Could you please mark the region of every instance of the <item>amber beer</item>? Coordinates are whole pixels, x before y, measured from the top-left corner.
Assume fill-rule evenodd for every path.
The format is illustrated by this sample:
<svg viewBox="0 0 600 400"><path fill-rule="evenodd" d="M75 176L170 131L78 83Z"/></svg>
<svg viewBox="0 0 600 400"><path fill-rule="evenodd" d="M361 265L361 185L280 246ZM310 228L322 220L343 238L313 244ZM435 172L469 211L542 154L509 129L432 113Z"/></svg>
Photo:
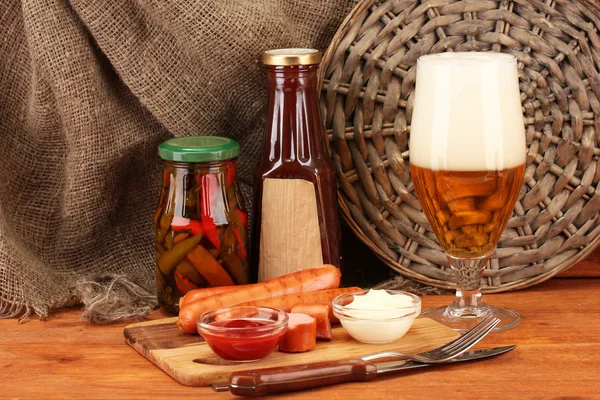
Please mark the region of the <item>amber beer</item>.
<svg viewBox="0 0 600 400"><path fill-rule="evenodd" d="M524 172L524 165L497 171L458 171L432 170L411 164L411 172L415 189L427 218L443 249L447 254L461 258L470 258L488 255L492 252L511 214L518 196Z"/></svg>
<svg viewBox="0 0 600 400"><path fill-rule="evenodd" d="M410 149L411 172L416 193L432 229L445 252L450 256L460 258L474 258L491 254L513 210L523 180L525 159L525 140L523 118L520 104L516 61L512 55L492 53L447 53L419 58L414 112L411 124Z"/></svg>
<svg viewBox="0 0 600 400"><path fill-rule="evenodd" d="M437 307L424 311L424 315L460 331L468 331L484 318L492 314L502 320L495 330L507 329L516 325L520 317L515 311L487 305L481 295L481 286L484 269L505 227L517 200L524 175L526 156L525 126L522 111L517 61L513 55L490 51L469 53L451 52L421 56L417 63L414 103L409 137L410 165L415 191L433 232L441 244L456 280L457 289L455 300L447 307Z"/></svg>

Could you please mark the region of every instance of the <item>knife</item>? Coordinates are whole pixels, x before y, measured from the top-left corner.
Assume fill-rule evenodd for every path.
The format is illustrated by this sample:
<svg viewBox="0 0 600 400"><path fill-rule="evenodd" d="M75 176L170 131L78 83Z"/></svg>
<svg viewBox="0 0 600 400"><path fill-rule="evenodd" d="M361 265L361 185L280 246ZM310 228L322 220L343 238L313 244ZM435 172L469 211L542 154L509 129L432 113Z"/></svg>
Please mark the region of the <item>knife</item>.
<svg viewBox="0 0 600 400"><path fill-rule="evenodd" d="M216 392L228 391L237 396L252 396L301 390L348 382L363 381L369 381L380 375L401 370L425 367L441 364L431 364L402 360L388 361L373 363L359 359L349 359L308 364L269 368L236 372L231 375L228 383L216 383L211 385ZM501 354L514 349L516 345L505 346L466 352L462 355L447 362L452 363L481 359Z"/></svg>

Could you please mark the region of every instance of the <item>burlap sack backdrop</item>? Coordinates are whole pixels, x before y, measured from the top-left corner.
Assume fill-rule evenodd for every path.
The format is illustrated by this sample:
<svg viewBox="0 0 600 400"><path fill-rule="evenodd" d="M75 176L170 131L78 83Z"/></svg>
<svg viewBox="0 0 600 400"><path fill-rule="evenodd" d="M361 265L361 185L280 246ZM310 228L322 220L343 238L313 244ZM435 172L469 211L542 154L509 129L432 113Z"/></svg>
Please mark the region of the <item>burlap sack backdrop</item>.
<svg viewBox="0 0 600 400"><path fill-rule="evenodd" d="M314 47L324 50L341 22L354 5L354 0L29 0L3 0L0 15L0 317L36 315L45 316L53 309L84 303L88 320L101 322L144 313L156 304L154 276L155 265L151 218L157 202L162 166L156 155L157 145L168 137L194 135L228 135L240 141L242 150L239 172L245 196L248 200L264 127L265 77L259 61L263 49L283 47Z"/></svg>

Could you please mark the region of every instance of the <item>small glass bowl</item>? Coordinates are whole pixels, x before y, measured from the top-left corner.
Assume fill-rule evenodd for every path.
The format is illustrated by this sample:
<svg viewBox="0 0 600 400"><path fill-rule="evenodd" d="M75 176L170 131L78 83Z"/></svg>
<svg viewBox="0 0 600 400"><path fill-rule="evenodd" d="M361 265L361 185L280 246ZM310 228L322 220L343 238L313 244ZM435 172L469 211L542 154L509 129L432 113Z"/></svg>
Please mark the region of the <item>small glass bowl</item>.
<svg viewBox="0 0 600 400"><path fill-rule="evenodd" d="M421 313L421 301L419 297L415 295L404 291L396 290L385 290L391 295L405 295L410 297L412 301L411 306L385 309L374 309L352 308L352 302L355 296L363 296L367 294L368 290L343 294L335 298L332 303L333 307L333 313L340 321L345 330L356 340L362 343L373 344L380 344L393 342L403 337L412 325L414 320Z"/></svg>
<svg viewBox="0 0 600 400"><path fill-rule="evenodd" d="M212 351L220 357L227 360L248 362L258 360L267 356L276 348L287 329L288 323L288 315L283 311L275 308L252 306L234 306L203 313L197 320L198 333L203 336Z"/></svg>

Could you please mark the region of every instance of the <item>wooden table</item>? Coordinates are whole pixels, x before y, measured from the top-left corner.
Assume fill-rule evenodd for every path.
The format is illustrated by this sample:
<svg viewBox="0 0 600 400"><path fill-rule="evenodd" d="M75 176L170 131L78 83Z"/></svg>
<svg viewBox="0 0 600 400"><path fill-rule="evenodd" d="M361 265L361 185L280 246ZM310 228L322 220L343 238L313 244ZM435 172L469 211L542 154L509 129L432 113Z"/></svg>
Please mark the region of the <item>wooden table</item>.
<svg viewBox="0 0 600 400"><path fill-rule="evenodd" d="M522 323L513 330L493 334L484 340L482 348L515 343L519 347L508 354L484 361L445 366L380 378L372 382L347 384L284 395L285 398L312 399L388 398L393 399L464 399L481 398L514 399L592 398L600 395L600 279L552 279L529 290L487 296L489 303L516 309L522 314ZM124 343L122 330L126 323L107 326L91 326L79 320L80 310L65 310L54 315L47 321L32 320L20 326L14 319L0 320L0 398L38 399L59 398L94 399L98 398L133 399L203 399L230 399L235 397L227 393L214 393L208 388L194 388L181 386ZM423 298L424 308L449 303L450 296L429 296ZM163 318L161 311L155 311L150 318Z"/></svg>

